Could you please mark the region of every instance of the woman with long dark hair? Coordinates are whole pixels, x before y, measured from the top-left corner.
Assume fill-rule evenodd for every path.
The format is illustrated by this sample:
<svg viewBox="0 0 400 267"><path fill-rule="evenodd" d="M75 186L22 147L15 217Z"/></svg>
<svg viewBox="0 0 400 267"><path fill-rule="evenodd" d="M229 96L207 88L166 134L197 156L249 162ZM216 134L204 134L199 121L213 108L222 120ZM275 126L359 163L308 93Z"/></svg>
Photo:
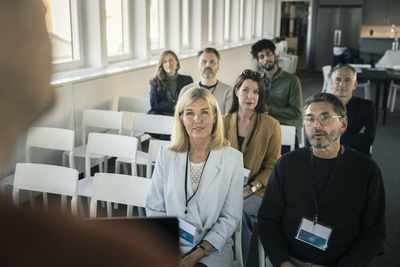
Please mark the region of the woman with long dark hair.
<svg viewBox="0 0 400 267"><path fill-rule="evenodd" d="M165 50L160 56L156 71L154 78L150 82L150 101L151 107L150 114L157 114L173 116L176 103L181 89L187 85L193 83L192 77L190 76L178 74L180 66L178 58L174 52L170 50Z"/></svg>

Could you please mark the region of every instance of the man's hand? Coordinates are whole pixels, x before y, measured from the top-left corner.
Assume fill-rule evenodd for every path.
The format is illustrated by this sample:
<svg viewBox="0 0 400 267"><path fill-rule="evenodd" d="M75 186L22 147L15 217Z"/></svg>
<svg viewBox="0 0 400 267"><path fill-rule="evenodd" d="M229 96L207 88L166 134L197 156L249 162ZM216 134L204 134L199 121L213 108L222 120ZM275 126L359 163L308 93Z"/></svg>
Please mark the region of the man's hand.
<svg viewBox="0 0 400 267"><path fill-rule="evenodd" d="M245 186L243 189L243 199L247 198L248 197L252 194L251 188L248 184L248 186Z"/></svg>

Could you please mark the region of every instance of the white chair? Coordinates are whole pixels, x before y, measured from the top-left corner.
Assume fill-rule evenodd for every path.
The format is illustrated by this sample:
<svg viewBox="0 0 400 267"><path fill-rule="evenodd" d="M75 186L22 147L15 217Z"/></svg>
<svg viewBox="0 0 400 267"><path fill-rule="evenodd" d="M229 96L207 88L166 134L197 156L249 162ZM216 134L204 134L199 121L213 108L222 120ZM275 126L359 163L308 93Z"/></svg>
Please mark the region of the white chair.
<svg viewBox="0 0 400 267"><path fill-rule="evenodd" d="M297 127L285 125L281 125L281 145L290 146L290 151L293 151L295 148L296 128Z"/></svg>
<svg viewBox="0 0 400 267"><path fill-rule="evenodd" d="M70 168L51 165L24 163L17 163L16 168L13 191L13 201L15 205L19 206L19 190L26 190L35 191L70 196L72 197L71 202L71 211L73 215L78 215L77 202L77 194L78 172L77 170ZM66 202L61 201L61 207L62 211L66 212ZM48 203L44 200L44 206L47 211L48 208Z"/></svg>
<svg viewBox="0 0 400 267"><path fill-rule="evenodd" d="M118 107L118 111L133 112L143 113L147 113L151 108L150 103L150 99L146 97L136 98L138 97L125 97L121 96L120 98L119 96Z"/></svg>
<svg viewBox="0 0 400 267"><path fill-rule="evenodd" d="M86 158L86 140L89 127L90 128L100 128L104 130L116 130L120 135L122 130L123 114L122 112L103 110L87 109L83 111L82 129L82 133L81 138L82 145L75 147L73 153L75 157L82 158ZM93 156L94 158L99 160L99 165L100 171L103 171L101 161L101 157L97 156ZM107 161L105 161L105 169L107 169Z"/></svg>
<svg viewBox="0 0 400 267"><path fill-rule="evenodd" d="M322 92L331 93L332 93L331 82L330 74L332 69L333 68L329 65L325 65L327 66L323 66L322 69L324 80L322 90Z"/></svg>
<svg viewBox="0 0 400 267"><path fill-rule="evenodd" d="M298 58L298 56L296 55L287 54L282 57L285 57L290 59L290 63L289 67L288 72L292 74L296 73Z"/></svg>
<svg viewBox="0 0 400 267"><path fill-rule="evenodd" d="M397 92L397 91L400 87L400 84L397 84L393 82L395 81L391 81L389 89L388 101L387 106L390 107L390 111L393 112L394 112L395 103Z"/></svg>
<svg viewBox="0 0 400 267"><path fill-rule="evenodd" d="M367 80L367 81L363 83L359 83L357 84L357 88L364 88L364 98L366 99L370 99L371 84L370 80Z"/></svg>
<svg viewBox="0 0 400 267"><path fill-rule="evenodd" d="M122 157L128 160L132 165L132 174L136 176L136 162L137 142L138 144L137 138L128 136L119 135L103 133L89 133L88 141L86 150L85 165L85 178L79 180L78 185L78 195L80 196L91 197L92 192L93 180L93 176L91 176L91 166L90 162L92 157L104 156L117 157ZM115 165L115 172L118 173L119 171L119 166Z"/></svg>
<svg viewBox="0 0 400 267"><path fill-rule="evenodd" d="M74 135L75 135L73 130L57 128L41 127L31 127L28 131L26 140L25 151L25 162L30 163L32 162L31 157L31 149L34 148L48 149L51 150L63 151L62 165L67 167L66 160L67 155L69 159L69 167L74 168L74 159L73 155L74 139ZM11 175L2 179L0 182L1 189L4 194L5 191L5 187L14 185L14 175ZM32 208L34 204L32 193L30 194L31 202ZM44 201L47 202L47 196L44 192L43 197ZM62 197L62 202L66 201L66 197Z"/></svg>
<svg viewBox="0 0 400 267"><path fill-rule="evenodd" d="M279 56L277 60L278 66L282 69L287 72L290 72L291 68L291 63L292 65L291 59L288 57L283 56Z"/></svg>
<svg viewBox="0 0 400 267"><path fill-rule="evenodd" d="M132 129L132 135L138 137L139 141L139 149L141 150L141 137L136 134L140 133L147 133L169 135L172 133L172 129L174 124L174 117L170 116L149 114L139 113L135 113L134 115ZM141 151L137 151L137 160L136 164L141 165L147 165L148 161L148 157L147 153ZM116 166L118 166L122 163L129 163L125 159L121 158L117 158L116 162Z"/></svg>
<svg viewBox="0 0 400 267"><path fill-rule="evenodd" d="M150 140L148 154L147 159L146 174L146 178L151 178L152 172L152 168L155 163L160 150L162 146L167 145L171 142L164 140L158 140L152 139L154 140Z"/></svg>
<svg viewBox="0 0 400 267"><path fill-rule="evenodd" d="M97 200L111 202L133 206L141 207L139 210L139 215L143 216L144 214L141 208L145 207L146 198L151 184L151 180L145 178L118 174L96 173L94 177L93 188L90 209L90 217L93 218L97 217ZM112 217L112 210L108 206L107 211L108 217ZM132 216L132 209L128 208L127 211L127 216Z"/></svg>

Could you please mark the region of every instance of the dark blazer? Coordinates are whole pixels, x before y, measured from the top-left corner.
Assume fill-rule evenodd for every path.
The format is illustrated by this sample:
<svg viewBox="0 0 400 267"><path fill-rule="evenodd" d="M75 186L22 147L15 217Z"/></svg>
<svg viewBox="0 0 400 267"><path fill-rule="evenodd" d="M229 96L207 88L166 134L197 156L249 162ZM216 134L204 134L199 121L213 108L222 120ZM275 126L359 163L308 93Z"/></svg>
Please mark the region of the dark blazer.
<svg viewBox="0 0 400 267"><path fill-rule="evenodd" d="M356 97L352 97L348 103L346 107L347 108L348 126L345 132L341 138L341 143L346 145L366 155L370 155L370 147L373 143L376 131L376 115L374 105L372 101L363 99ZM363 127L366 129L361 133L360 132Z"/></svg>
<svg viewBox="0 0 400 267"><path fill-rule="evenodd" d="M157 85L153 78L150 82L150 100L151 110L147 113L151 114L172 115L174 114L174 107L177 103L172 103L168 101L167 96L167 91L158 90ZM177 96L183 87L194 82L191 76L183 75L178 74L177 81Z"/></svg>

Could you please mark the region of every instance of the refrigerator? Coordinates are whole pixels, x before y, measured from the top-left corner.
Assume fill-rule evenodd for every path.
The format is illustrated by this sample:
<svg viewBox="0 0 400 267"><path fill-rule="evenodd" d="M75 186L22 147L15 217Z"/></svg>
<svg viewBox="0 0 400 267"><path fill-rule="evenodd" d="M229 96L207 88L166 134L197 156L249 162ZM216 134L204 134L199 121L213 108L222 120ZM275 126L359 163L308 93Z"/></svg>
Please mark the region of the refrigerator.
<svg viewBox="0 0 400 267"><path fill-rule="evenodd" d="M318 6L314 55L314 71L321 71L323 66L328 65L332 65L338 62L334 62L334 49L337 54L344 51L347 48L355 49L359 50L362 13L362 7L330 7Z"/></svg>

